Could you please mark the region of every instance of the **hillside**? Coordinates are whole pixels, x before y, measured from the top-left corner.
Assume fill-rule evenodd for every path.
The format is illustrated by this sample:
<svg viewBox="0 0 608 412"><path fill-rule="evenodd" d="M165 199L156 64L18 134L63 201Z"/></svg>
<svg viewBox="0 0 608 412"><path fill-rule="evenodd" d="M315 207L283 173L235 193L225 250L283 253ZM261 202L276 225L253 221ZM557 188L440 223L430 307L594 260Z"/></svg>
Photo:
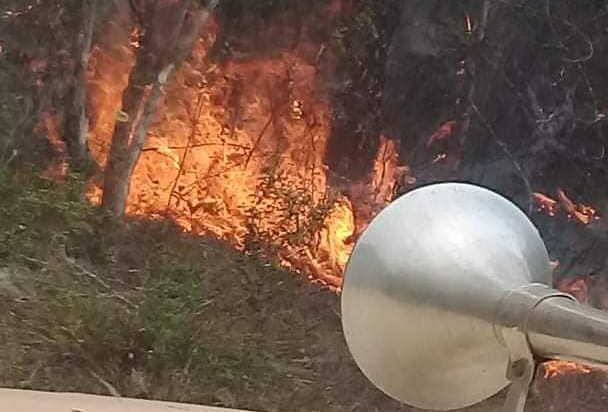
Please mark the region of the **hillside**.
<svg viewBox="0 0 608 412"><path fill-rule="evenodd" d="M539 230L554 266L554 286L597 308L608 310L608 196L606 64L608 7L600 0L581 7L579 2L301 0L4 0L0 6L0 346L0 387L82 392L191 402L264 411L411 411L382 394L362 375L349 354L341 332L339 296L346 264L357 240L374 217L393 200L417 187L443 181L467 182L490 188L518 204ZM526 411L606 411L608 373L565 362L539 366ZM467 412L500 408L501 395Z"/></svg>
<svg viewBox="0 0 608 412"><path fill-rule="evenodd" d="M356 367L342 338L338 295L258 258L247 256L212 238L186 235L169 221L132 220L120 228L108 224L102 214L81 199L82 185L76 177L59 184L30 173L3 171L0 175L0 335L0 387L93 393L189 402L262 411L403 411L414 410L387 398L370 384ZM597 389L607 385L606 373L589 369L555 369L549 364L539 370L527 411L602 411L604 392ZM500 403L501 395L468 411L490 410Z"/></svg>
<svg viewBox="0 0 608 412"><path fill-rule="evenodd" d="M357 370L346 349L340 326L338 297L333 293L253 257L248 257L215 240L183 234L171 222L131 220L125 228L109 228L98 211L80 201L78 180L59 185L29 174L3 174L1 183L0 224L0 341L0 386L57 391L73 391L193 402L268 411L333 411L399 408L374 389Z"/></svg>

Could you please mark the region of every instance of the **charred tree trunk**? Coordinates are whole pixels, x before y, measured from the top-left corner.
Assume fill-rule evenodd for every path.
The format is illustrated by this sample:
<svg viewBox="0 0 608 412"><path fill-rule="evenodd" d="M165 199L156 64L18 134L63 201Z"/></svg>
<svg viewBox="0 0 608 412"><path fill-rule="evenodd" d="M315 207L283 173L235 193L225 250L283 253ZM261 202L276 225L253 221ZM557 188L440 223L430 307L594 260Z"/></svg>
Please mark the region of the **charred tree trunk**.
<svg viewBox="0 0 608 412"><path fill-rule="evenodd" d="M143 4L133 10L140 22L143 33L135 67L131 73L128 86L123 95L122 111L116 124L106 167L102 200L102 207L113 216L121 217L125 212L132 174L140 157L151 122L160 105L163 87L174 70L189 54L198 35L201 26L208 16L211 10L217 6L218 0L212 1L206 9L201 9L190 0L183 0L178 8L171 1L161 1L151 4Z"/></svg>
<svg viewBox="0 0 608 412"><path fill-rule="evenodd" d="M66 110L64 128L64 137L71 160L72 166L75 170L87 169L91 162L91 158L88 146L88 129L89 123L86 106L87 101L86 90L86 75L92 44L94 29L97 18L99 0L82 0L80 13L82 20L75 46L74 80L66 99Z"/></svg>

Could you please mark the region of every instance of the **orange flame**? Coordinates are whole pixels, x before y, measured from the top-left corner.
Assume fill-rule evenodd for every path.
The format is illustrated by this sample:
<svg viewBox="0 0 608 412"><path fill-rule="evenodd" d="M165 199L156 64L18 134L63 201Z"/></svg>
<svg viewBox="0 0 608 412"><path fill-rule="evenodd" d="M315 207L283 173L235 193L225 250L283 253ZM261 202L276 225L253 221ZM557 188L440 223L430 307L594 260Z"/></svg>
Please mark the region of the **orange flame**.
<svg viewBox="0 0 608 412"><path fill-rule="evenodd" d="M327 227L326 231L327 237L327 248L334 252L332 264L336 270L341 272L345 267L353 248L353 236L355 232L355 225L351 202L346 198L344 198L336 204L327 219Z"/></svg>
<svg viewBox="0 0 608 412"><path fill-rule="evenodd" d="M596 210L589 206L581 204L575 204L571 199L567 197L566 193L560 188L558 188L557 192L560 203L567 213L569 218L575 218L581 222L585 224L589 224L593 219L600 219L596 215Z"/></svg>
<svg viewBox="0 0 608 412"><path fill-rule="evenodd" d="M551 379L568 374L573 374L577 373L588 374L593 370L590 367L569 361L564 361L557 360L553 361L548 361L543 364L544 372L544 379Z"/></svg>
<svg viewBox="0 0 608 412"><path fill-rule="evenodd" d="M566 213L569 219L574 219L584 224L588 224L595 220L599 219L596 209L590 206L582 204L577 204L568 197L563 189L559 188L557 190L557 200L550 197L545 194L538 192L533 193L533 197L538 206L538 210L546 213L550 216L555 216L560 210Z"/></svg>
<svg viewBox="0 0 608 412"><path fill-rule="evenodd" d="M382 138L374 169L366 185L374 190L368 193L373 211L355 216L355 210L360 208L355 187L335 189L330 187L324 158L331 129L331 108L329 94L318 85L316 63L305 60L296 52L285 52L278 56L227 62L221 70L207 63L206 55L215 39L215 32L210 29L196 45L191 59L183 65L167 88L165 106L150 131L144 152L132 178L127 214L153 217L170 216L187 231L214 234L242 250L250 248L252 238L276 249L275 256L286 266L306 274L339 290L342 274L360 227L380 208L392 198L396 178L404 172L396 166L397 152L393 141ZM104 164L120 102L134 59L134 47L116 47L115 36L109 33L113 45L107 50L96 49L92 61L90 92L95 107L92 122L91 149L98 162ZM88 199L98 203L101 192L99 187L91 185ZM323 57L330 66L335 59L326 51Z"/></svg>
<svg viewBox="0 0 608 412"><path fill-rule="evenodd" d="M535 192L533 195L534 200L538 203L538 210L546 213L550 216L555 216L557 212L559 207L558 202L550 197L539 192Z"/></svg>

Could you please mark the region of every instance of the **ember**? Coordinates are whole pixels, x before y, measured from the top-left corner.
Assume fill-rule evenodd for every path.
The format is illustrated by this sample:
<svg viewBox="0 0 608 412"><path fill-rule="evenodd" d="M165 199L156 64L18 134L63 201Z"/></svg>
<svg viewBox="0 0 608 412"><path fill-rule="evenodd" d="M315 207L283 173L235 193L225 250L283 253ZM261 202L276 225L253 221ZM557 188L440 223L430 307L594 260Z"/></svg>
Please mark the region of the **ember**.
<svg viewBox="0 0 608 412"><path fill-rule="evenodd" d="M544 379L552 379L558 377L562 375L573 373L581 373L585 374L590 373L592 369L590 367L576 363L567 361L548 361L543 364L544 374Z"/></svg>
<svg viewBox="0 0 608 412"><path fill-rule="evenodd" d="M551 216L555 216L560 211L566 214L567 218L576 220L584 224L588 224L595 220L599 219L600 217L596 215L596 210L590 206L582 204L577 204L568 197L563 189L559 188L557 190L557 200L554 199L542 193L538 192L533 193L533 196L538 206L538 210L543 212Z"/></svg>

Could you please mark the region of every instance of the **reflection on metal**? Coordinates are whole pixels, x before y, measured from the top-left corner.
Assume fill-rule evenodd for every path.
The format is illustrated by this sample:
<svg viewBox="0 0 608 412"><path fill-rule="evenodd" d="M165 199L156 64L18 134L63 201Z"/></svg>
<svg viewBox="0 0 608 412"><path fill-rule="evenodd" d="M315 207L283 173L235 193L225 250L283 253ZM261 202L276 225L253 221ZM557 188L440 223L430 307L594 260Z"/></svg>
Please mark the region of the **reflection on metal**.
<svg viewBox="0 0 608 412"><path fill-rule="evenodd" d="M0 388L0 411L21 412L247 412L237 410L168 402L153 401L137 399L90 395L75 393L56 393L6 389Z"/></svg>
<svg viewBox="0 0 608 412"><path fill-rule="evenodd" d="M508 200L487 189L463 183L442 183L419 188L393 202L374 219L358 241L346 269L342 298L343 329L350 350L358 365L371 381L389 395L405 403L424 409L451 410L475 404L495 394L511 383L504 411L523 411L529 385L534 375L535 358L550 358L608 364L608 314L579 304L573 297L551 288L551 270L547 252L539 233L523 212Z"/></svg>

